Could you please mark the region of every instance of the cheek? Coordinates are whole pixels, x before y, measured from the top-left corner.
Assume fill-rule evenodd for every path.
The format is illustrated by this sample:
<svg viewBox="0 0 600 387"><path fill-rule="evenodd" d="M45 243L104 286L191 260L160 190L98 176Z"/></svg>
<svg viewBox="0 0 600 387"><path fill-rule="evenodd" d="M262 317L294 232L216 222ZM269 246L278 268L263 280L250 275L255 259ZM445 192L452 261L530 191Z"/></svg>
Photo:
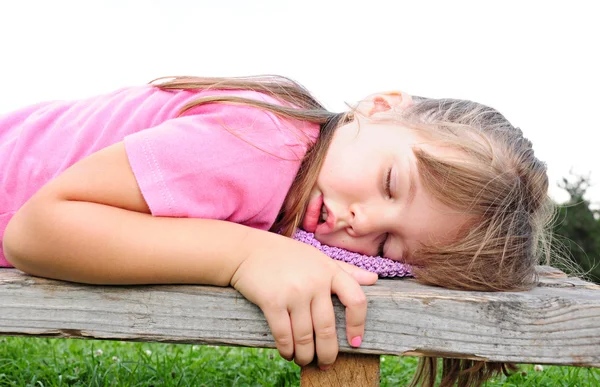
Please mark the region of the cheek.
<svg viewBox="0 0 600 387"><path fill-rule="evenodd" d="M338 233L323 235L315 234L315 239L316 239L323 244L329 246L341 248L348 250L351 250L352 246L351 239L346 233L343 234L338 232Z"/></svg>
<svg viewBox="0 0 600 387"><path fill-rule="evenodd" d="M328 185L333 185L345 187L364 185L366 177L373 174L373 162L355 157L349 156L351 157L345 157L333 158L325 161L322 168L319 179L326 180Z"/></svg>
<svg viewBox="0 0 600 387"><path fill-rule="evenodd" d="M315 238L324 245L341 248L353 252L365 255L376 255L376 245L373 241L369 241L365 239L361 240L356 238L353 238L343 231L332 234L322 235L315 234Z"/></svg>
<svg viewBox="0 0 600 387"><path fill-rule="evenodd" d="M364 192L365 188L370 190L377 176L380 163L380 152L373 149L367 144L365 144L357 139L353 138L353 141L341 141L333 145L329 150L320 173L318 183L323 187L327 187L339 192Z"/></svg>
<svg viewBox="0 0 600 387"><path fill-rule="evenodd" d="M325 160L319 175L319 184L336 189L345 182L349 183L352 177L349 171L348 164L342 157L335 157L337 154L333 154Z"/></svg>

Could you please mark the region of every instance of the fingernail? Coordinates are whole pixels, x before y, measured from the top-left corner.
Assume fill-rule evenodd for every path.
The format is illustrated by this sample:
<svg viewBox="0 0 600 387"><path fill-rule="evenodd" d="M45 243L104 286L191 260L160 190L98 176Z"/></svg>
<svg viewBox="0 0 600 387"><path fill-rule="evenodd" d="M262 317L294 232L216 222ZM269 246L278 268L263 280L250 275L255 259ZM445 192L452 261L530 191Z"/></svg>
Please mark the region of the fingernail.
<svg viewBox="0 0 600 387"><path fill-rule="evenodd" d="M322 371L326 371L331 368L331 365L320 365L319 367Z"/></svg>
<svg viewBox="0 0 600 387"><path fill-rule="evenodd" d="M353 338L352 337L351 344L354 347L359 347L361 345L362 341L362 340L361 336L357 336Z"/></svg>

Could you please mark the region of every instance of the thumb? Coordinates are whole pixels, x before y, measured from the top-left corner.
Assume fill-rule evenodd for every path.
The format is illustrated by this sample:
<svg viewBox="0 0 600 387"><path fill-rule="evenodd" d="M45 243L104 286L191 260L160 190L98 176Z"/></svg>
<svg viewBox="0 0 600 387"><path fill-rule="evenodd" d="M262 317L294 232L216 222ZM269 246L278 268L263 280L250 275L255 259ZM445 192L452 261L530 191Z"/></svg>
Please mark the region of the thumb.
<svg viewBox="0 0 600 387"><path fill-rule="evenodd" d="M378 275L375 273L366 270L345 262L338 261L337 263L345 272L349 274L361 285L373 285L378 279Z"/></svg>

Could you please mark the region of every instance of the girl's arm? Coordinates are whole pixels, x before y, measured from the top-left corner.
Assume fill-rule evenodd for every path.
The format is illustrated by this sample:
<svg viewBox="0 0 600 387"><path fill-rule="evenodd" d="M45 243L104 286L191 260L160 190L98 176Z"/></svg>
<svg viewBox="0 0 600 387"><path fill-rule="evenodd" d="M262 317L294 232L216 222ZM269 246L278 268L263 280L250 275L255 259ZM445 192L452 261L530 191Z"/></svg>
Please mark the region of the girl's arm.
<svg viewBox="0 0 600 387"><path fill-rule="evenodd" d="M6 229L3 241L6 257L14 266L32 274L77 282L107 284L198 283L226 286L247 252L245 242L249 238L260 238L262 233L235 223L211 220L152 217L129 165L123 144L119 143L103 150L77 163L41 189L16 213Z"/></svg>
<svg viewBox="0 0 600 387"><path fill-rule="evenodd" d="M337 354L337 341L331 296L334 292L347 307L347 340L354 344L363 337L366 314L366 299L358 284L373 284L377 275L332 260L312 247L286 237L226 221L180 218L163 218L151 216L130 167L123 143L118 143L94 154L74 165L39 191L14 215L5 232L3 240L5 256L16 267L31 274L78 282L110 284L191 283L226 286L230 284L264 311L281 355L289 359L295 357L297 364L304 365L311 361L316 351L321 365L332 364Z"/></svg>

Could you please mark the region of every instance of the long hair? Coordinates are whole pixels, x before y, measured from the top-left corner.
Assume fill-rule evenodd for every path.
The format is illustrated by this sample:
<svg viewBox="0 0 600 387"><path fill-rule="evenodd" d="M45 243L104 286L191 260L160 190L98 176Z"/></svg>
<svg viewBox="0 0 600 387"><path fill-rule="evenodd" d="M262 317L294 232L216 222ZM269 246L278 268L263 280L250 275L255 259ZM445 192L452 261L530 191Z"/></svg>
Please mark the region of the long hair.
<svg viewBox="0 0 600 387"><path fill-rule="evenodd" d="M416 97L414 105L399 112L391 111L379 118L403 125L421 133L435 145L452 148L463 157L449 159L436 157L420 148L415 148L419 176L425 189L438 201L475 219L453 242L442 245L424 246L408 258L417 281L449 288L484 291L510 291L530 289L536 284L535 266L542 256L550 257L546 230L553 212L552 202L547 195L548 183L546 166L535 157L530 142L496 110L470 101L443 99L439 100ZM306 208L311 190L315 184L333 134L355 111L344 113L330 113L302 86L287 78L276 76L225 78L174 77L152 81L162 89L230 90L235 89L254 90L275 98L281 105L227 95L202 97L183 108L182 112L195 106L210 103L244 104L267 110L281 117L301 120L321 125L318 140L307 153L281 209L280 214L272 229L290 237L299 225ZM442 386L451 386L458 381L461 386L479 386L493 374L514 370L514 366L503 363L481 362L468 360L444 359L442 363ZM427 357L421 359L412 385L433 386L438 370L437 358Z"/></svg>
<svg viewBox="0 0 600 387"><path fill-rule="evenodd" d="M484 291L511 291L531 289L537 281L535 266L543 255L549 263L550 253L547 229L554 213L553 203L548 195L547 166L535 157L531 142L524 137L521 130L511 125L505 117L492 108L470 101L447 99L436 100L417 97L414 105L401 112L398 118L403 124L423 133L435 145L455 150L458 157L436 157L419 148L414 148L419 174L424 188L439 202L474 219L458 239L442 246L424 246L409 257L416 278L421 282L456 289Z"/></svg>
<svg viewBox="0 0 600 387"><path fill-rule="evenodd" d="M448 244L424 246L406 258L417 280L422 283L457 289L481 291L514 291L531 289L538 282L534 266L542 261L550 263L550 236L549 227L555 211L554 205L548 195L547 166L535 157L531 142L501 114L492 108L470 101L447 99L431 99L416 97L414 105L400 112L390 112L387 119L403 124L422 134L431 144L454 150L459 157L447 158L436 157L420 148L414 148L420 178L426 191L441 203L474 219L456 240ZM442 359L441 387L453 387L457 381L460 386L479 386L493 375L517 370L514 365L500 362L484 362L460 359ZM436 357L423 357L420 361L411 385L433 387L440 363Z"/></svg>

